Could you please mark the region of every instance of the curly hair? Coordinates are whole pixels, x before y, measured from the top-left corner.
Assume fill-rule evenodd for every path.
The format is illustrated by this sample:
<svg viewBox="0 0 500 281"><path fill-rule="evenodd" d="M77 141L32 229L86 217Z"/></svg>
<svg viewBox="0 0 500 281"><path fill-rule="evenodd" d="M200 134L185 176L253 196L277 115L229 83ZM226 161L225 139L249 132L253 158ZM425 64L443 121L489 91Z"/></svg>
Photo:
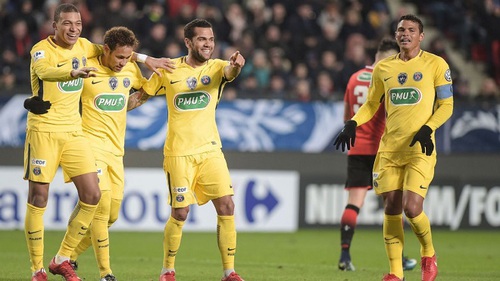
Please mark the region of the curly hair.
<svg viewBox="0 0 500 281"><path fill-rule="evenodd" d="M109 47L112 52L116 47L123 46L131 46L134 50L138 46L139 42L134 33L129 29L125 27L121 26L116 26L118 27L113 27L105 32L104 39L104 43Z"/></svg>

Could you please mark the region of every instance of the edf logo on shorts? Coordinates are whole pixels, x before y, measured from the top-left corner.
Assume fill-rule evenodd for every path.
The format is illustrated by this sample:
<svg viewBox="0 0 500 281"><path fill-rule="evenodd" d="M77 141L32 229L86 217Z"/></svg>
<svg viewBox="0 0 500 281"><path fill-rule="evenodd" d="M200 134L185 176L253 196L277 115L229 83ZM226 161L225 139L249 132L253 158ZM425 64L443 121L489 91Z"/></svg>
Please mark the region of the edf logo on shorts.
<svg viewBox="0 0 500 281"><path fill-rule="evenodd" d="M46 160L40 159L32 159L31 162L32 165L38 166L42 166L42 167L46 166Z"/></svg>

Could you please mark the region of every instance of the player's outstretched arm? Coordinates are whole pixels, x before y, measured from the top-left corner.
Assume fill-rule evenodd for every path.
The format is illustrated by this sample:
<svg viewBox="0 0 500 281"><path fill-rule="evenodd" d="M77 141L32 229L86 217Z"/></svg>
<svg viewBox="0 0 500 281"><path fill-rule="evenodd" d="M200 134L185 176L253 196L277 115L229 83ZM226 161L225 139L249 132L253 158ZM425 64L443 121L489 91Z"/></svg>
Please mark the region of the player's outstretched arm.
<svg viewBox="0 0 500 281"><path fill-rule="evenodd" d="M341 147L342 147L342 151L345 151L346 146L348 151L352 147L354 147L355 142L356 132L357 122L353 120L348 120L347 122L346 120L344 127L335 139L334 144L337 150Z"/></svg>
<svg viewBox="0 0 500 281"><path fill-rule="evenodd" d="M148 94L142 89L140 89L140 90L133 93L129 96L127 107L127 111L129 111L135 109L135 108L140 106L146 102L151 96Z"/></svg>
<svg viewBox="0 0 500 281"><path fill-rule="evenodd" d="M159 58L151 57L144 54L134 52L132 56L132 60L135 61L140 62L145 64L148 68L159 76L162 77L162 75L159 69L164 69L170 73L174 71L176 67L174 62L169 58L163 58L165 57Z"/></svg>
<svg viewBox="0 0 500 281"><path fill-rule="evenodd" d="M237 77L240 73L242 68L245 64L245 58L241 55L239 51L234 52L229 59L229 65L224 68L224 74L225 78L229 81L231 81Z"/></svg>

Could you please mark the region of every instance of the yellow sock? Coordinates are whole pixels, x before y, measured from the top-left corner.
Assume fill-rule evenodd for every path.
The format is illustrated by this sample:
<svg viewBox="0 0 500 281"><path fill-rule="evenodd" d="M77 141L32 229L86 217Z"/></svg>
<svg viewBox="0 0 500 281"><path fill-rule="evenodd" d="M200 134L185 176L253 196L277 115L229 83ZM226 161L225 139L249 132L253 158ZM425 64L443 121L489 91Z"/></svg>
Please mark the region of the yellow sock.
<svg viewBox="0 0 500 281"><path fill-rule="evenodd" d="M111 202L109 218L108 228L118 219L122 201L122 199L119 199L111 198Z"/></svg>
<svg viewBox="0 0 500 281"><path fill-rule="evenodd" d="M111 191L107 190L105 191L101 191L101 198L98 205L94 218L92 221L90 228L92 244L97 262L101 278L108 274L112 273L110 266L110 260L109 247L110 243L109 238L108 224L111 201Z"/></svg>
<svg viewBox="0 0 500 281"><path fill-rule="evenodd" d="M70 260L76 261L80 255L88 249L92 244L91 236L90 235L90 231L87 231L86 235L85 236L80 242L73 252L70 257Z"/></svg>
<svg viewBox="0 0 500 281"><path fill-rule="evenodd" d="M165 226L164 231L164 241L163 239L164 254L163 267L173 269L175 264L175 258L181 243L182 233L182 229L184 225L184 221L179 221L174 218L171 215Z"/></svg>
<svg viewBox="0 0 500 281"><path fill-rule="evenodd" d="M217 216L217 238L219 250L221 254L222 262L224 270L230 269L234 269L234 261L236 250L236 232L235 225L234 216Z"/></svg>
<svg viewBox="0 0 500 281"><path fill-rule="evenodd" d="M46 209L47 208L39 208L28 203L26 212L25 221L25 235L28 248L29 255L31 263L31 269L33 273L43 268L44 237L44 230L43 215Z"/></svg>
<svg viewBox="0 0 500 281"><path fill-rule="evenodd" d="M390 267L390 273L391 273L402 279L404 275L403 273L402 260L402 255L404 244L404 234L403 227L401 222L402 218L402 214L398 215L390 215L384 214L383 233L385 245L386 253L389 259Z"/></svg>
<svg viewBox="0 0 500 281"><path fill-rule="evenodd" d="M420 252L422 257L431 257L436 253L433 246L431 230L430 222L428 218L424 212L413 218L407 218L413 230L417 237L420 242L421 246Z"/></svg>
<svg viewBox="0 0 500 281"><path fill-rule="evenodd" d="M60 247L57 255L63 257L70 257L72 253L86 234L87 231L96 211L97 205L92 205L88 204L78 201L69 220L67 230Z"/></svg>

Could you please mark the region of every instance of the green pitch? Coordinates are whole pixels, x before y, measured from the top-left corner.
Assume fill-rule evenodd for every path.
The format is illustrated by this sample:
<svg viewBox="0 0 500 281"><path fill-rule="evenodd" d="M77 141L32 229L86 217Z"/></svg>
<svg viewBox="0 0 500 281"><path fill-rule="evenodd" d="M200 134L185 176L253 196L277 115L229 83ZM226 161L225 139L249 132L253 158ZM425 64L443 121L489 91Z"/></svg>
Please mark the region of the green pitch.
<svg viewBox="0 0 500 281"><path fill-rule="evenodd" d="M339 231L334 230L302 230L296 233L239 233L236 260L236 269L246 281L291 281L298 280L351 281L380 280L389 269L382 240L380 229L357 229L351 252L356 272L340 272L336 266L339 255ZM437 280L470 281L500 280L500 231L461 231L453 232L434 229L433 236L438 255L439 274ZM122 232L111 232L111 262L113 271L119 281L136 280L157 280L162 266L162 233ZM221 263L214 233L191 233L184 233L182 244L176 261L177 281L219 281L221 276ZM0 231L0 280L30 280L29 260L22 231ZM79 258L79 276L85 280L100 280L92 249ZM45 267L56 252L64 232L47 231L45 247ZM407 231L405 255L418 259L419 249L418 243L412 232ZM406 281L420 280L420 271L418 266L415 270L406 272ZM56 277L49 273L49 280L62 280Z"/></svg>

